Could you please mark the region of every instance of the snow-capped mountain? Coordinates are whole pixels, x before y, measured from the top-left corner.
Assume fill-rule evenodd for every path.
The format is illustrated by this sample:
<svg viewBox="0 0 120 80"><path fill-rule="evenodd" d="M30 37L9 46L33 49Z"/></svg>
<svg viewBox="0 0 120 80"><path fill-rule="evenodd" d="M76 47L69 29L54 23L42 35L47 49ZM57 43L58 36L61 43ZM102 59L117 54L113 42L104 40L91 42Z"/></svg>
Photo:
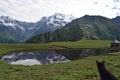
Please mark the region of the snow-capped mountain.
<svg viewBox="0 0 120 80"><path fill-rule="evenodd" d="M39 21L35 23L31 23L19 21L8 16L1 16L0 19L0 43L12 43L19 42L23 42L31 37L36 35L37 34L49 32L52 32L60 28L61 28L70 22L75 19L74 17L70 15L66 15L58 13L55 13L54 15L47 17L40 18L42 19L40 20Z"/></svg>
<svg viewBox="0 0 120 80"><path fill-rule="evenodd" d="M41 20L37 22L35 26L36 26L37 31L36 34L40 33L51 32L52 32L58 29L63 27L70 22L75 19L72 15L68 15L57 13L54 14L54 15L47 17L45 17L41 18Z"/></svg>
<svg viewBox="0 0 120 80"><path fill-rule="evenodd" d="M16 21L11 18L11 17L8 16L4 17L6 16L1 16L0 19L0 24L7 26L10 26L8 28L12 27L13 29L17 28L15 27L16 25ZM22 29L24 29L23 26Z"/></svg>
<svg viewBox="0 0 120 80"><path fill-rule="evenodd" d="M24 22L13 19L11 17L7 16L1 16L0 19L0 25L3 25L9 28L17 29L18 28L24 31L25 30L29 30L34 28L34 27L33 23ZM29 27L28 28L28 26L29 26Z"/></svg>
<svg viewBox="0 0 120 80"><path fill-rule="evenodd" d="M0 42L3 43L10 43L19 42L23 42L24 41L32 35L33 34L29 32L31 32L31 28L33 28L34 24L35 23L29 23L16 20L11 18L12 17L6 16L1 16L0 19Z"/></svg>

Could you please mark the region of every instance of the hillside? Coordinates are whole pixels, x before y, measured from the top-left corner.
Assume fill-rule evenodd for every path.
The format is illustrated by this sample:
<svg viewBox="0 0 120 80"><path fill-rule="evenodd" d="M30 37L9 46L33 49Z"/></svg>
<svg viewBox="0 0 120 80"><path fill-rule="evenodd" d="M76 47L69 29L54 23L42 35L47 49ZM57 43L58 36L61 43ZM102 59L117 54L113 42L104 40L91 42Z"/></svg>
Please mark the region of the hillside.
<svg viewBox="0 0 120 80"><path fill-rule="evenodd" d="M25 41L29 43L34 42L40 42L38 43L45 42L49 42L64 41L75 41L83 39L98 40L109 40L116 39L120 40L120 25L118 21L120 19L118 19L119 17L113 19L109 19L101 16L90 16L86 15L82 17L75 20L68 24L64 27L55 31L56 32L51 32L43 34L38 34L40 35L35 36L27 41Z"/></svg>

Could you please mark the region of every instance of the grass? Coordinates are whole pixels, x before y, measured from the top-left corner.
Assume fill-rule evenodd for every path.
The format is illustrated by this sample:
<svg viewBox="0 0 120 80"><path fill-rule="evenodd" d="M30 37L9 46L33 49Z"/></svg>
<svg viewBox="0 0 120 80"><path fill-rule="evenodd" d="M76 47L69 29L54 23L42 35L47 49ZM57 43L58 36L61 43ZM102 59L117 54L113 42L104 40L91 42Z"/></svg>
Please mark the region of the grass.
<svg viewBox="0 0 120 80"><path fill-rule="evenodd" d="M90 57L83 59L70 62L54 64L44 65L39 66L39 65L30 66L14 65L7 64L6 62L0 60L0 80L100 80L95 61L97 60L101 61L104 60L106 61L106 65L109 70L116 75L119 80L120 78L120 62L119 64L120 58L120 52L116 52L118 53L112 53L99 56ZM8 52L22 50L43 50L58 49L75 48L108 48L110 43L110 41L98 41L100 40L94 41L88 41L88 40L86 41L68 42L59 42L44 44L11 44L9 45L5 44L1 44L0 47L0 56L7 53Z"/></svg>
<svg viewBox="0 0 120 80"><path fill-rule="evenodd" d="M26 66L14 65L10 65L6 63L0 62L1 65L0 66L1 70L0 68L0 78L1 78L0 80L99 80L99 75L96 67L95 60L100 60L98 61L106 60L106 64L108 69L112 72L120 79L120 71L119 73L120 67L120 62L119 64L120 58L120 53L111 53L113 54L109 54L102 56L89 57L85 59L73 61L71 62L55 64L45 65L39 66L35 65L37 66Z"/></svg>
<svg viewBox="0 0 120 80"><path fill-rule="evenodd" d="M60 47L60 45L65 47L72 48L109 48L110 46L110 41L106 40L79 40L81 41L71 42L54 42L49 44L55 45L59 45Z"/></svg>

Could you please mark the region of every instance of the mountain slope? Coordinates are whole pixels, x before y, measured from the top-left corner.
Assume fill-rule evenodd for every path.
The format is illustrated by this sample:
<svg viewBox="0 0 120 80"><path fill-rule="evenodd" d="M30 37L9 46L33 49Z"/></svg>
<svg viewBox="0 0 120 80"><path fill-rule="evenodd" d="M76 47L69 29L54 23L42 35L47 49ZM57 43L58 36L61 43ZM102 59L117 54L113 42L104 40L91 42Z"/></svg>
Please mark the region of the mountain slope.
<svg viewBox="0 0 120 80"><path fill-rule="evenodd" d="M46 42L61 41L76 41L82 39L94 39L92 40L96 39L107 40L116 39L120 40L120 27L119 23L118 23L115 21L104 17L98 16L89 16L87 15L83 17L75 20L68 24L64 27L58 30L57 30L54 32L42 34L40 34L34 37L27 41L28 42Z"/></svg>

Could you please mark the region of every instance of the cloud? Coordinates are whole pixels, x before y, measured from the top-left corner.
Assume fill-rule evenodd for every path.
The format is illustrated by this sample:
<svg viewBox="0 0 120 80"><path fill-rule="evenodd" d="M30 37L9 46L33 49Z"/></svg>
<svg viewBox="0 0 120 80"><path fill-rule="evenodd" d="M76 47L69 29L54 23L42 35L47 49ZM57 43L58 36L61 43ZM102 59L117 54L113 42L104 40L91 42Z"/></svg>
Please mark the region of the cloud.
<svg viewBox="0 0 120 80"><path fill-rule="evenodd" d="M116 13L117 16L120 16L120 13Z"/></svg>
<svg viewBox="0 0 120 80"><path fill-rule="evenodd" d="M80 17L86 14L93 15L100 15L105 16L111 18L117 16L120 12L120 7L119 3L120 4L119 0L101 0L103 1L99 0L27 0L29 1L23 0L0 0L0 15L11 16L13 18L15 18L19 20L31 22L31 21L34 22L40 20L41 17L46 16L52 15L56 12L67 14L70 14L76 17Z"/></svg>
<svg viewBox="0 0 120 80"><path fill-rule="evenodd" d="M112 0L115 2L120 2L120 0Z"/></svg>

